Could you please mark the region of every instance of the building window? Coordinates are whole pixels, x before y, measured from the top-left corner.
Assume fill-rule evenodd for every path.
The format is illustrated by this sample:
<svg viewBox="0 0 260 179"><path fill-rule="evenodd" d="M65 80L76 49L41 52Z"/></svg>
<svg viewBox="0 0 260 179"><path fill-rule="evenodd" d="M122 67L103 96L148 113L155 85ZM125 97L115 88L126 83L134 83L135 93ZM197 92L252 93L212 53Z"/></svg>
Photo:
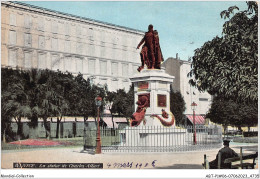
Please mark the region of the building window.
<svg viewBox="0 0 260 179"><path fill-rule="evenodd" d="M59 68L59 56L57 55L53 55L51 56L52 60L51 59L52 63L52 70L58 70Z"/></svg>
<svg viewBox="0 0 260 179"><path fill-rule="evenodd" d="M76 59L77 67L77 74L78 72L83 73L83 60L82 59L77 57Z"/></svg>
<svg viewBox="0 0 260 179"><path fill-rule="evenodd" d="M116 80L112 80L111 82L112 88L111 86L112 89L110 90L115 91L118 89L118 81Z"/></svg>
<svg viewBox="0 0 260 179"><path fill-rule="evenodd" d="M43 69L47 68L46 67L46 54L42 53L39 53L38 60L38 68Z"/></svg>
<svg viewBox="0 0 260 179"><path fill-rule="evenodd" d="M16 15L12 13L10 13L10 25L12 26L16 26Z"/></svg>
<svg viewBox="0 0 260 179"><path fill-rule="evenodd" d="M82 54L82 43L81 42L77 42L76 47L76 51L78 54Z"/></svg>
<svg viewBox="0 0 260 179"><path fill-rule="evenodd" d="M44 49L45 47L45 37L43 36L39 36L39 42L38 40L39 46L40 49Z"/></svg>
<svg viewBox="0 0 260 179"><path fill-rule="evenodd" d="M106 84L107 86L107 79L100 79L100 84L104 87Z"/></svg>
<svg viewBox="0 0 260 179"><path fill-rule="evenodd" d="M26 28L30 29L32 26L32 20L31 16L27 15L25 15L24 18L24 24L25 28Z"/></svg>
<svg viewBox="0 0 260 179"><path fill-rule="evenodd" d="M87 32L86 28L84 27L82 27L82 34L81 32L82 36L86 36Z"/></svg>
<svg viewBox="0 0 260 179"><path fill-rule="evenodd" d="M32 66L32 52L30 52L26 51L25 53L24 51L24 67L27 68L31 68Z"/></svg>
<svg viewBox="0 0 260 179"><path fill-rule="evenodd" d="M32 45L32 39L31 34L27 33L25 33L24 38L24 45L27 47L31 47Z"/></svg>
<svg viewBox="0 0 260 179"><path fill-rule="evenodd" d="M77 73L77 66L76 59L77 58L73 57L71 59L71 65L70 63L71 67L71 71L75 73L76 71Z"/></svg>
<svg viewBox="0 0 260 179"><path fill-rule="evenodd" d="M199 98L199 101L208 101L208 98Z"/></svg>
<svg viewBox="0 0 260 179"><path fill-rule="evenodd" d="M112 68L111 72L112 76L118 76L118 63L113 62L112 64Z"/></svg>
<svg viewBox="0 0 260 179"><path fill-rule="evenodd" d="M107 74L107 62L105 61L100 61L100 74L105 75Z"/></svg>
<svg viewBox="0 0 260 179"><path fill-rule="evenodd" d="M77 32L76 36L79 36L77 37L81 36L81 27L79 25L76 29L76 34Z"/></svg>
<svg viewBox="0 0 260 179"><path fill-rule="evenodd" d="M15 67L17 64L17 50L15 49L9 49L9 53L8 66L10 66Z"/></svg>
<svg viewBox="0 0 260 179"><path fill-rule="evenodd" d="M52 21L52 33L53 33L57 34L58 32L58 23L56 21Z"/></svg>
<svg viewBox="0 0 260 179"><path fill-rule="evenodd" d="M126 77L128 76L128 64L124 63L123 65L122 63L122 71L123 71L122 75Z"/></svg>
<svg viewBox="0 0 260 179"><path fill-rule="evenodd" d="M64 62L65 69L66 71L70 71L70 57L65 57Z"/></svg>
<svg viewBox="0 0 260 179"><path fill-rule="evenodd" d="M105 57L106 51L105 44L106 43L101 41L101 48L100 46L101 50L100 55L103 57Z"/></svg>
<svg viewBox="0 0 260 179"><path fill-rule="evenodd" d="M71 50L71 45L69 40L66 40L65 43L65 52L69 53L71 51L70 48Z"/></svg>
<svg viewBox="0 0 260 179"><path fill-rule="evenodd" d="M16 45L16 31L11 31L13 30L9 31L9 44L14 45Z"/></svg>
<svg viewBox="0 0 260 179"><path fill-rule="evenodd" d="M129 82L123 82L123 90L124 88L126 92L127 91L129 90L129 86L130 86Z"/></svg>
<svg viewBox="0 0 260 179"><path fill-rule="evenodd" d="M133 68L132 71L133 69L133 74L135 74L139 71L137 71L138 67L137 65L133 65L132 68Z"/></svg>
<svg viewBox="0 0 260 179"><path fill-rule="evenodd" d="M66 23L65 28L65 35L68 35L69 37L70 33L70 24L68 23Z"/></svg>
<svg viewBox="0 0 260 179"><path fill-rule="evenodd" d="M52 38L52 50L57 50L58 48L58 39L56 38Z"/></svg>
<svg viewBox="0 0 260 179"><path fill-rule="evenodd" d="M88 70L90 74L94 74L95 72L95 60L91 59L88 61Z"/></svg>
<svg viewBox="0 0 260 179"><path fill-rule="evenodd" d="M40 31L44 31L44 30L45 24L44 26L45 22L44 18L39 18L38 23L38 30Z"/></svg>

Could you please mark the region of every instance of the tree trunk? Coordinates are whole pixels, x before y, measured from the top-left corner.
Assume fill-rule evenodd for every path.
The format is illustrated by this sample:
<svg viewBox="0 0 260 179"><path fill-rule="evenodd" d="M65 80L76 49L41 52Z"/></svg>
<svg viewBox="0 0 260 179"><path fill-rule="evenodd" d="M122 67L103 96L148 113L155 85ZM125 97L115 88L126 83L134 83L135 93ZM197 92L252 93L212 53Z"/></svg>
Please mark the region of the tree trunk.
<svg viewBox="0 0 260 179"><path fill-rule="evenodd" d="M3 143L6 143L6 127L3 132Z"/></svg>
<svg viewBox="0 0 260 179"><path fill-rule="evenodd" d="M17 132L18 140L22 139L23 137L23 125L21 121L21 117L18 117L17 123L18 127Z"/></svg>
<svg viewBox="0 0 260 179"><path fill-rule="evenodd" d="M50 130L48 125L47 124L47 117L45 117L43 118L44 124L44 125L46 132L46 138L50 139Z"/></svg>
<svg viewBox="0 0 260 179"><path fill-rule="evenodd" d="M111 113L112 118L113 130L115 128L114 125L113 115Z"/></svg>
<svg viewBox="0 0 260 179"><path fill-rule="evenodd" d="M114 124L113 115L111 111L110 109L110 111L112 118L113 130L114 128Z"/></svg>
<svg viewBox="0 0 260 179"><path fill-rule="evenodd" d="M59 119L57 116L57 123L56 134L56 138L60 138L59 128L60 126L60 122L62 118Z"/></svg>
<svg viewBox="0 0 260 179"><path fill-rule="evenodd" d="M226 135L227 127L227 125L225 125L223 126L224 130L224 137Z"/></svg>
<svg viewBox="0 0 260 179"><path fill-rule="evenodd" d="M86 137L90 135L88 134L87 133L87 128L88 126L86 122L87 122L88 118L88 116L84 116L84 130L83 139L83 143L84 149L87 149L87 145L89 140L90 142L91 138Z"/></svg>

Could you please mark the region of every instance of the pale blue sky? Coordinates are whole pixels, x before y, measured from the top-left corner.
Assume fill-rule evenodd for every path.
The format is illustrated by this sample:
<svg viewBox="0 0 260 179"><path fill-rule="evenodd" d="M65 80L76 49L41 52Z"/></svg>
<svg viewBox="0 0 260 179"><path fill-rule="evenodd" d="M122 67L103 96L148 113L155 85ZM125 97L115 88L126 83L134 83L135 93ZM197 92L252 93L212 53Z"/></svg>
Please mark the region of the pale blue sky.
<svg viewBox="0 0 260 179"><path fill-rule="evenodd" d="M248 9L245 1L166 1L78 1L74 2L68 1L23 1L26 3L75 15L89 18L135 29L146 31L149 24L153 24L155 29L159 32L161 48L164 58L175 57L177 52L182 60L188 60L188 57L192 57L195 49L200 47L207 41L215 37L216 35L221 36L224 21L220 16L220 12L227 9L231 6L237 5L242 10Z"/></svg>

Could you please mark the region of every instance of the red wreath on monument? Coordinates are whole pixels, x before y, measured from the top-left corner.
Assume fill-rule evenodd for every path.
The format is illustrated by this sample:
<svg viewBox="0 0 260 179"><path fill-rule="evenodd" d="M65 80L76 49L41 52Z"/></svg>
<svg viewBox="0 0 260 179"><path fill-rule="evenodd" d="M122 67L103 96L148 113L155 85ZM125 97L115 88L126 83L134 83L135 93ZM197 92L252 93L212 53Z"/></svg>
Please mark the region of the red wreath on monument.
<svg viewBox="0 0 260 179"><path fill-rule="evenodd" d="M164 118L162 118L159 116L155 114L151 115L151 117L155 117L159 119L162 125L168 127L173 125L175 120L175 116L171 113L172 118L171 121L167 122L169 121L166 121L164 120L169 118L169 117L168 113L163 109L162 110L162 117Z"/></svg>
<svg viewBox="0 0 260 179"><path fill-rule="evenodd" d="M146 123L144 116L145 118L146 109L149 105L149 100L147 96L145 95L141 95L143 96L140 96L137 102L138 107L137 108L136 112L132 114L130 121L130 127L139 126L142 121L144 120L144 126ZM159 119L163 126L171 126L173 125L175 120L175 116L172 113L170 114L172 117L171 121L164 121L169 118L169 114L163 109L162 110L162 118L158 115L154 114L150 116L153 117L155 117Z"/></svg>
<svg viewBox="0 0 260 179"><path fill-rule="evenodd" d="M136 126L138 126L144 119L146 111L146 109L149 105L149 100L147 96L145 95L141 95L143 96L140 96L136 104L138 105L136 112L132 114L130 121L130 125L131 127ZM144 125L146 122L147 121L144 121Z"/></svg>

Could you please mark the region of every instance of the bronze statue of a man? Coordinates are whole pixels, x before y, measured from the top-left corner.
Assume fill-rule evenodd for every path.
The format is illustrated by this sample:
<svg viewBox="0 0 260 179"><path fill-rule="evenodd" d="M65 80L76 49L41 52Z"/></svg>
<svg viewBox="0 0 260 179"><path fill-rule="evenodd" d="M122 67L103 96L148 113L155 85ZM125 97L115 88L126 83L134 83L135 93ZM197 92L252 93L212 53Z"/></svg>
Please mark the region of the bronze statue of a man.
<svg viewBox="0 0 260 179"><path fill-rule="evenodd" d="M155 30L153 30L153 25L149 25L148 28L148 32L145 33L145 35L138 45L137 48L138 49L144 43L140 54L141 58L142 65L137 69L139 72L143 69L145 64L146 64L148 69L160 69L160 65L163 60L163 57L161 52L161 48L160 48L158 32Z"/></svg>

